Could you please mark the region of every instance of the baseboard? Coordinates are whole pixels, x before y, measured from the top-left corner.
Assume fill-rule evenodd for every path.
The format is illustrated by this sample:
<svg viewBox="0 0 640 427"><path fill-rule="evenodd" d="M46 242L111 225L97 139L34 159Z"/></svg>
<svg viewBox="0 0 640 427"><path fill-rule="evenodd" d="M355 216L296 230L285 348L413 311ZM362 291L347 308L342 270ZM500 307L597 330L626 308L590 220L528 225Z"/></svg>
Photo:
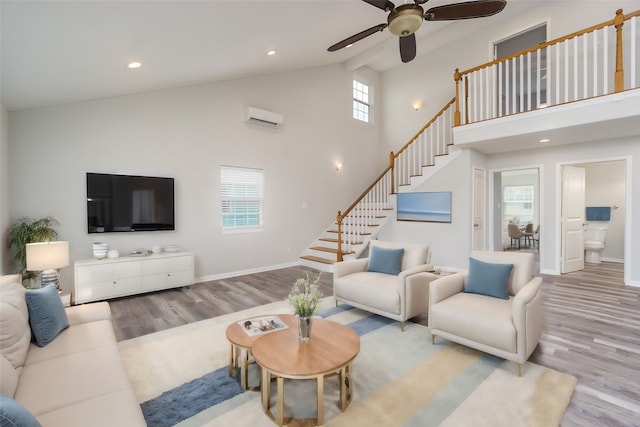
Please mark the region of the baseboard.
<svg viewBox="0 0 640 427"><path fill-rule="evenodd" d="M254 274L263 272L268 271L292 267L300 265L300 261L295 261L293 262L276 265L260 267L256 268L238 271L230 272L214 275L198 277L194 279L194 283L201 283L205 282L218 280L245 275Z"/></svg>
<svg viewBox="0 0 640 427"><path fill-rule="evenodd" d="M618 263L624 263L624 260L622 259L615 258L601 257L601 261L611 262Z"/></svg>

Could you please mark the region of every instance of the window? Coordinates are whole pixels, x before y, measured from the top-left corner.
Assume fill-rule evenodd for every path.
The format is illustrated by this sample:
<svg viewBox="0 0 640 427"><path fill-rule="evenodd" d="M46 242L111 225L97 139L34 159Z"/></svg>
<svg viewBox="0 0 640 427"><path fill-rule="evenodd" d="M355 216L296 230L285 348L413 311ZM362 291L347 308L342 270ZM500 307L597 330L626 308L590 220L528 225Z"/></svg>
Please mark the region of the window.
<svg viewBox="0 0 640 427"><path fill-rule="evenodd" d="M242 231L261 231L263 227L263 170L237 167L222 166L220 170L221 194L221 222L222 230L227 232Z"/></svg>
<svg viewBox="0 0 640 427"><path fill-rule="evenodd" d="M366 122L369 122L370 103L369 92L369 86L360 82L356 80L353 80L353 118Z"/></svg>
<svg viewBox="0 0 640 427"><path fill-rule="evenodd" d="M546 56L547 50L540 50L539 65L537 54L532 55L530 59L525 58L522 66L528 67L522 70L520 60L512 60L500 63L501 85L501 96L499 100L500 115L517 113L526 110L541 108L547 106L547 65ZM536 27L532 28L494 44L494 59L499 59L545 42L547 31L546 22Z"/></svg>
<svg viewBox="0 0 640 427"><path fill-rule="evenodd" d="M505 186L503 199L504 203L504 218L509 221L517 220L516 223L522 223L531 222L533 218L534 187L531 185L525 185L523 186Z"/></svg>

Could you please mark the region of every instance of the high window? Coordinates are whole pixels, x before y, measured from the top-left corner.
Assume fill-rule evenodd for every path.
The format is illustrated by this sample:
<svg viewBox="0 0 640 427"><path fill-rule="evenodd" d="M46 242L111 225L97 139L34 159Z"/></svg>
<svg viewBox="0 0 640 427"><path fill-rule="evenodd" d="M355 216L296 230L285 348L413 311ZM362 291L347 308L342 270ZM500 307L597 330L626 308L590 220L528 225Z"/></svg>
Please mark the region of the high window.
<svg viewBox="0 0 640 427"><path fill-rule="evenodd" d="M222 230L228 232L259 231L263 230L263 170L248 168L222 166L220 170L221 194L221 222Z"/></svg>
<svg viewBox="0 0 640 427"><path fill-rule="evenodd" d="M369 86L356 80L353 80L353 118L366 122L369 122L370 109L370 105Z"/></svg>

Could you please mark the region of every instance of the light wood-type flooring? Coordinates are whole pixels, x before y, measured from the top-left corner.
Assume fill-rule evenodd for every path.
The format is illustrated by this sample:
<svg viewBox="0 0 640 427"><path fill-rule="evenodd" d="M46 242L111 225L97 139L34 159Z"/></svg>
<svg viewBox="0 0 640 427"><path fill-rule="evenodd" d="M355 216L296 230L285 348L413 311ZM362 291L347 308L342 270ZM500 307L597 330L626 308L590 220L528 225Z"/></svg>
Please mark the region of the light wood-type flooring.
<svg viewBox="0 0 640 427"><path fill-rule="evenodd" d="M584 271L558 276L544 276L543 297L544 324L541 342L529 361L577 376L578 384L562 423L562 427L611 426L640 426L640 288L623 286L623 264L604 262L600 264L585 264ZM295 279L313 271L304 267L291 267L283 269L197 284L189 287L118 299L110 301L114 327L118 341L240 310L285 299ZM332 295L332 275L324 272L321 280L324 296ZM426 325L427 315L416 317L413 321Z"/></svg>

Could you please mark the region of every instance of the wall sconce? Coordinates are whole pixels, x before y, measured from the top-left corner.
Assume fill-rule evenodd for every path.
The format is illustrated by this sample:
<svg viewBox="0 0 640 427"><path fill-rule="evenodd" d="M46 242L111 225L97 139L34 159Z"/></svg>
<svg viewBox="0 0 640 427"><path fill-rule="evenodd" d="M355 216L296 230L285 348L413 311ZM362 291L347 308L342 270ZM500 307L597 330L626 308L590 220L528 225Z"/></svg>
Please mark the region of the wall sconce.
<svg viewBox="0 0 640 427"><path fill-rule="evenodd" d="M420 109L422 106L422 101L414 101L412 104L412 108L416 111L420 110Z"/></svg>
<svg viewBox="0 0 640 427"><path fill-rule="evenodd" d="M342 163L338 162L336 162L335 165L335 167L337 171L341 171L343 166Z"/></svg>
<svg viewBox="0 0 640 427"><path fill-rule="evenodd" d="M28 271L36 271L41 272L40 275L41 286L45 286L52 283L59 289L59 281L57 269L64 267L69 265L69 245L67 241L57 241L55 242L48 242L30 243L26 245L26 267Z"/></svg>

